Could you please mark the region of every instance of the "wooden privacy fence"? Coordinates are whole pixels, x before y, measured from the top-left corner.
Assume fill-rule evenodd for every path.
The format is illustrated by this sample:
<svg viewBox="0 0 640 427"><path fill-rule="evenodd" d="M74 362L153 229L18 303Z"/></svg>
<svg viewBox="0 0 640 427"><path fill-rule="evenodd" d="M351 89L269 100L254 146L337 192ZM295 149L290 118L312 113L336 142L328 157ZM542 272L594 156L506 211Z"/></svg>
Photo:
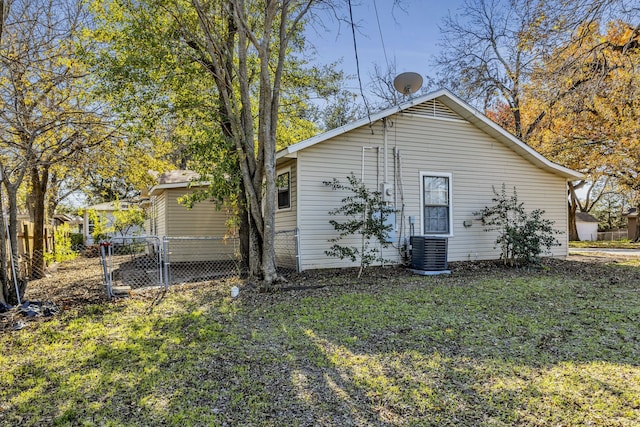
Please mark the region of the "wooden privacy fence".
<svg viewBox="0 0 640 427"><path fill-rule="evenodd" d="M18 222L18 256L31 259L33 255L33 248L34 226L32 222L22 220ZM44 252L54 251L54 232L52 226L45 226L44 231Z"/></svg>

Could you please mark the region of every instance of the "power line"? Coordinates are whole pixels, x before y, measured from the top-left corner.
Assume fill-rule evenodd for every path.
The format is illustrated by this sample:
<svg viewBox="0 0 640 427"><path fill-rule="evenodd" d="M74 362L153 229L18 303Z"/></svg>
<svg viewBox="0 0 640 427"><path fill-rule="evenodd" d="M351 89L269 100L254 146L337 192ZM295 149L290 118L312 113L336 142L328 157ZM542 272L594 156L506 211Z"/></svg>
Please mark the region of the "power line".
<svg viewBox="0 0 640 427"><path fill-rule="evenodd" d="M388 71L389 69L389 63L387 55L384 41L381 27L379 17L376 1L377 0L374 0L373 3L379 32L381 43L387 69Z"/></svg>
<svg viewBox="0 0 640 427"><path fill-rule="evenodd" d="M351 0L348 0L349 11L350 17L350 23L352 31L352 35L354 48L356 65L356 69L360 92L366 109L368 118L370 123L371 122L369 106L368 105L363 89L361 77L359 63L358 53L356 40L355 27L353 16Z"/></svg>

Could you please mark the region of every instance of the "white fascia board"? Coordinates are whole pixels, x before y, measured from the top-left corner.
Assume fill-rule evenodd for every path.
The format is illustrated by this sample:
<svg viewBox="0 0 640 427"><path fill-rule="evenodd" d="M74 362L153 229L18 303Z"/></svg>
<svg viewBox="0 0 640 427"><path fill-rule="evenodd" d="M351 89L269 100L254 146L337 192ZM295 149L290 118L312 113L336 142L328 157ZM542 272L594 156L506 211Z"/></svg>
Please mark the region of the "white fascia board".
<svg viewBox="0 0 640 427"><path fill-rule="evenodd" d="M178 182L180 183L175 183L159 184L152 187L149 191L148 195L154 195L158 194L162 190L166 189L185 188L206 187L211 184L208 182Z"/></svg>

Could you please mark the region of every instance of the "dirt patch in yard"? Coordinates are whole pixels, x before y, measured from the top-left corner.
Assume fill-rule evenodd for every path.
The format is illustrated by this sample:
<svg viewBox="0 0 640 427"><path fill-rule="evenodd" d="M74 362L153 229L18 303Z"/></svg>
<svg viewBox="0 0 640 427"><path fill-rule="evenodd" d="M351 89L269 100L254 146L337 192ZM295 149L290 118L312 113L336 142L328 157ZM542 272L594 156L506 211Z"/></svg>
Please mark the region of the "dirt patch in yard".
<svg viewBox="0 0 640 427"><path fill-rule="evenodd" d="M585 283L607 283L613 281L640 281L640 268L631 266L636 261L640 266L640 258L625 257L600 254L571 255L565 259L544 259L540 267L532 268L506 268L500 261L450 262L451 278L462 278L481 275L496 278L511 278L532 274L562 274L584 278ZM108 301L104 283L100 259L80 257L75 260L61 264L55 272L42 279L30 281L24 300L52 302L62 309L90 304L102 303ZM317 290L334 287L386 287L403 284L421 283L422 276L415 275L407 269L392 267L383 268L375 267L366 270L361 278L356 279L357 269L314 270L291 274L286 277L287 281L278 285L275 289L275 293ZM258 285L249 282L241 286L244 292L261 293ZM201 284L218 282L206 281ZM223 280L223 286L229 285Z"/></svg>
<svg viewBox="0 0 640 427"><path fill-rule="evenodd" d="M248 302L258 305L283 298L290 298L292 294L324 293L329 294L340 289L365 290L374 292L392 287L410 288L424 285L424 277L412 273L409 269L394 267L375 267L365 270L361 278L357 278L357 269L316 270L290 274L286 277L286 281L279 284L266 294L256 283L233 280L211 280L185 285L171 286L171 291L178 292L182 289L197 287L219 287L219 295L227 295L231 286L236 285L241 289L241 298ZM640 258L598 254L572 255L564 259L544 259L539 267L531 268L506 268L500 261L450 262L451 274L435 280L446 280L451 286L462 285L468 282L467 278L482 276L489 278L502 278L506 280L533 274L540 275L563 275L583 279L585 284L604 286L608 284L640 282ZM52 306L56 313L63 310L112 301L107 297L100 258L79 257L75 260L60 264L56 271L41 279L31 281L28 286L24 301L34 301ZM0 331L15 327L16 322L39 321L43 316L26 318L19 310L15 309L7 313L0 313ZM141 298L157 298L158 292L156 288L151 293L139 289L135 295Z"/></svg>
<svg viewBox="0 0 640 427"><path fill-rule="evenodd" d="M50 301L63 308L73 306L100 303L108 300L106 291L100 258L93 258L79 257L74 260L60 264L54 272L47 274L47 277L29 282L24 299L30 301Z"/></svg>

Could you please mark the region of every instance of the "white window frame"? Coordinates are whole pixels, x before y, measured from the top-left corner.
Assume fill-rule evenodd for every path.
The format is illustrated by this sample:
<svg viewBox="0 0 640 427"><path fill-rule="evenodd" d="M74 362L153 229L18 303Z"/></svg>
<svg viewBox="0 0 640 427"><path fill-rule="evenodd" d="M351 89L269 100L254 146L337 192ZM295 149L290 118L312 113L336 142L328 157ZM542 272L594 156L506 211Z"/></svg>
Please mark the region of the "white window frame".
<svg viewBox="0 0 640 427"><path fill-rule="evenodd" d="M452 174L450 173L420 171L419 176L420 206L419 205L420 213L420 235L426 236L443 237L453 237L453 193ZM448 202L449 216L448 233L426 233L424 229L424 177L443 177L448 178Z"/></svg>
<svg viewBox="0 0 640 427"><path fill-rule="evenodd" d="M277 211L287 211L292 209L292 181L291 168L290 166L277 171L276 172L276 205ZM287 173L289 174L289 206L281 208L279 206L278 198L279 194L278 189L278 177Z"/></svg>

